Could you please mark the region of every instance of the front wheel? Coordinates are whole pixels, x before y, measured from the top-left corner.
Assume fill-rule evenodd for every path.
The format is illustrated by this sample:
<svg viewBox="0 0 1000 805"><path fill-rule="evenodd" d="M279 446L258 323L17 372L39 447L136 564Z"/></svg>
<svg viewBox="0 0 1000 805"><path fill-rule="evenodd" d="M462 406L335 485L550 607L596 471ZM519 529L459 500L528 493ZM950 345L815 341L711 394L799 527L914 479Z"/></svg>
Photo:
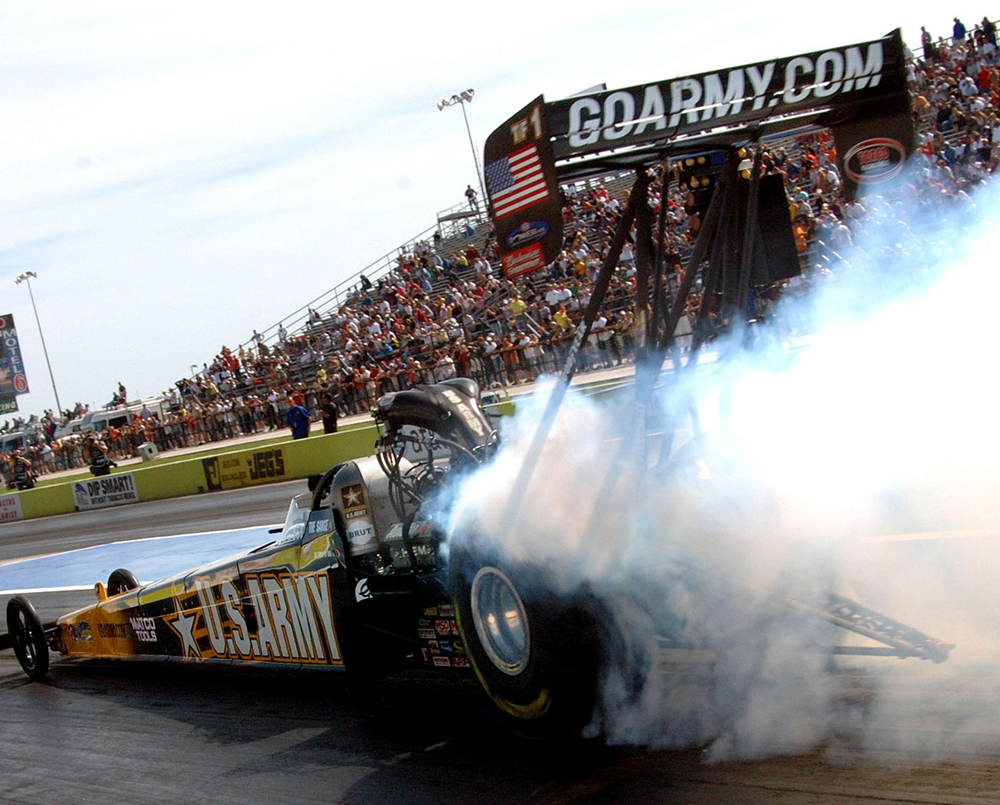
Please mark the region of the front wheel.
<svg viewBox="0 0 1000 805"><path fill-rule="evenodd" d="M451 592L458 625L469 660L485 690L497 706L520 725L546 732L579 731L589 723L594 707L597 679L597 640L593 620L584 605L554 591L539 568L481 556L465 548L453 548L451 558Z"/></svg>
<svg viewBox="0 0 1000 805"><path fill-rule="evenodd" d="M36 681L44 677L49 667L49 654L43 626L32 604L23 596L15 596L8 601L7 610L7 626L15 654L22 669L29 678Z"/></svg>
<svg viewBox="0 0 1000 805"><path fill-rule="evenodd" d="M137 588L140 586L136 576L129 570L122 568L118 568L111 573L108 580L106 589L109 598Z"/></svg>

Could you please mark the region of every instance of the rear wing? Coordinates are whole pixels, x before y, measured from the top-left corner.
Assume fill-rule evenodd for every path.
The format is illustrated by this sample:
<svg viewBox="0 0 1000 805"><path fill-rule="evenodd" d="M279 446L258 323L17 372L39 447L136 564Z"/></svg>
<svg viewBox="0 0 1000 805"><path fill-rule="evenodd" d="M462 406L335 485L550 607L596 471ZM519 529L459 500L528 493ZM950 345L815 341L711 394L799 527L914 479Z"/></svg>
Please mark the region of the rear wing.
<svg viewBox="0 0 1000 805"><path fill-rule="evenodd" d="M505 271L510 277L552 263L562 247L562 221L559 184L607 172L653 166L662 160L731 149L800 129L830 127L836 140L838 164L848 199L862 186L887 181L899 173L912 148L913 124L906 78L906 50L898 29L884 37L867 42L621 89L596 92L547 103L541 95L491 133L484 147L486 187Z"/></svg>

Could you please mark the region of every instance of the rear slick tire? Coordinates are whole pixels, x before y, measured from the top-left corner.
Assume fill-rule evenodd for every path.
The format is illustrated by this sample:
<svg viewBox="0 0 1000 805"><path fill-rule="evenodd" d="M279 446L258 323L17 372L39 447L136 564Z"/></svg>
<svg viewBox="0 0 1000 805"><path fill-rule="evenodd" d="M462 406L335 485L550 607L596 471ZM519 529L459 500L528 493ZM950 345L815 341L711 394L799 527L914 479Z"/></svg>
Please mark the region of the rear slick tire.
<svg viewBox="0 0 1000 805"><path fill-rule="evenodd" d="M591 720L596 696L598 661L597 639L593 619L584 607L553 591L539 568L500 560L459 547L452 550L450 576L451 593L458 626L468 658L487 694L517 727L545 735L578 734Z"/></svg>
<svg viewBox="0 0 1000 805"><path fill-rule="evenodd" d="M14 596L7 603L7 626L13 649L20 665L25 674L34 681L42 679L47 673L49 666L49 652L44 633L44 628L32 604L22 596Z"/></svg>

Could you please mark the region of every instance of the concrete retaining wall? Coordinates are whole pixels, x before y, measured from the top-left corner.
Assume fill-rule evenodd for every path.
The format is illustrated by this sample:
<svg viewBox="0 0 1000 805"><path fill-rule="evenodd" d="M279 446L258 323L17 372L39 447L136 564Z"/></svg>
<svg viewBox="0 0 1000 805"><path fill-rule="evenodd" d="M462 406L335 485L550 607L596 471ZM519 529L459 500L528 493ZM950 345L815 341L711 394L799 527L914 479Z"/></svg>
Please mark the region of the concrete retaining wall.
<svg viewBox="0 0 1000 805"><path fill-rule="evenodd" d="M298 479L321 473L338 463L372 454L378 434L377 428L372 425L327 435L315 435L305 439L283 441L262 446L245 445L208 456L204 455L161 463L156 462L119 468L103 478L87 477L0 496L0 522L67 513L80 509L177 497L213 491Z"/></svg>
<svg viewBox="0 0 1000 805"><path fill-rule="evenodd" d="M87 476L0 496L0 523L66 513L78 510L171 498L213 491L299 479L322 473L337 463L371 455L378 435L378 428L372 423L327 435L315 435L299 440L287 440L256 447L246 444L209 455L203 454L184 459L145 463L114 469L111 475L98 478ZM512 415L516 407L510 400L491 407L504 416Z"/></svg>

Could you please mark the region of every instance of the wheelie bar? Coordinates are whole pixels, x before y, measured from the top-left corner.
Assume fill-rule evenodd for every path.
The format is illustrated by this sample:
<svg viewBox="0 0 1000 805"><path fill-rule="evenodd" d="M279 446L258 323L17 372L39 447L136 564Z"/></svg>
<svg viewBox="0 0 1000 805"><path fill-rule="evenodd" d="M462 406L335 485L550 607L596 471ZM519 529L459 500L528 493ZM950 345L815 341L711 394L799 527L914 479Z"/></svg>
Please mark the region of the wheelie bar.
<svg viewBox="0 0 1000 805"><path fill-rule="evenodd" d="M882 643L886 647L834 646L829 649L832 653L840 655L914 657L940 663L948 659L949 653L955 646L934 638L838 594L827 590L824 600L810 603L789 599L789 603L801 610L810 612L837 626Z"/></svg>

